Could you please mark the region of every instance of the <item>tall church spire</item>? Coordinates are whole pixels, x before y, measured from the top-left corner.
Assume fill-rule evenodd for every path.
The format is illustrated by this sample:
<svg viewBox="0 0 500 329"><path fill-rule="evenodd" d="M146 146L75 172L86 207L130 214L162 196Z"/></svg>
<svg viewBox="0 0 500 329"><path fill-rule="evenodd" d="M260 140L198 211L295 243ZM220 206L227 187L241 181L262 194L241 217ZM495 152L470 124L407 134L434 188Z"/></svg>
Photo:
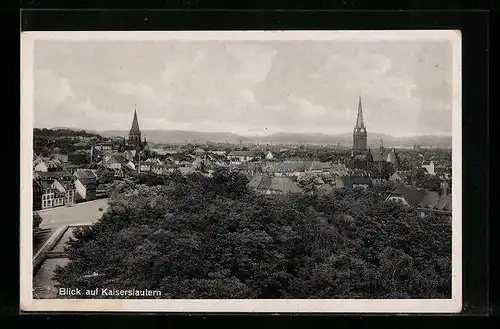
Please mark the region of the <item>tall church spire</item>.
<svg viewBox="0 0 500 329"><path fill-rule="evenodd" d="M361 96L359 96L358 110L356 124L353 133L353 148L355 153L363 152L367 152L367 133L366 128L364 124L363 117L361 101Z"/></svg>
<svg viewBox="0 0 500 329"><path fill-rule="evenodd" d="M133 120L131 128L129 132L128 139L128 143L131 147L132 145L137 149L142 149L141 137L141 133L138 122L136 109L135 108L134 113Z"/></svg>
<svg viewBox="0 0 500 329"><path fill-rule="evenodd" d="M355 128L365 128L363 118L362 105L361 100L361 96L359 96L358 111L357 115L357 119Z"/></svg>
<svg viewBox="0 0 500 329"><path fill-rule="evenodd" d="M134 113L132 125L130 130L129 135L140 135L141 132L140 131L137 117L137 113L135 109L134 112Z"/></svg>

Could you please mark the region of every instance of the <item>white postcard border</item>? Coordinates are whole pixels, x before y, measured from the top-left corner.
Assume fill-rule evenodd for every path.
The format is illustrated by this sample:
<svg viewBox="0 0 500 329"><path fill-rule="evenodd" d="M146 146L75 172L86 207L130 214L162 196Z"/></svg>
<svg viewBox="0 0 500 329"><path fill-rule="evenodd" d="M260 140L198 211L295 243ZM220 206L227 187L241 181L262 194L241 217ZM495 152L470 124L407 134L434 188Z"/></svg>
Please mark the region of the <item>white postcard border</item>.
<svg viewBox="0 0 500 329"><path fill-rule="evenodd" d="M364 31L159 31L116 31L70 32L62 31L22 32L21 37L21 147L20 194L21 198L20 221L20 310L28 312L33 311L50 312L55 311L92 312L222 312L323 313L456 313L462 310L462 184L461 180L462 168L461 95L462 91L461 76L461 32L454 30L368 30ZM33 56L35 40L57 40L80 41L89 39L96 40L276 40L359 40L367 41L395 40L450 40L453 48L453 95L452 122L453 126L452 157L452 284L452 299L415 299L409 300L387 299L248 299L242 300L229 299L223 300L163 300L111 299L101 300L33 299L32 264L32 173L33 149Z"/></svg>

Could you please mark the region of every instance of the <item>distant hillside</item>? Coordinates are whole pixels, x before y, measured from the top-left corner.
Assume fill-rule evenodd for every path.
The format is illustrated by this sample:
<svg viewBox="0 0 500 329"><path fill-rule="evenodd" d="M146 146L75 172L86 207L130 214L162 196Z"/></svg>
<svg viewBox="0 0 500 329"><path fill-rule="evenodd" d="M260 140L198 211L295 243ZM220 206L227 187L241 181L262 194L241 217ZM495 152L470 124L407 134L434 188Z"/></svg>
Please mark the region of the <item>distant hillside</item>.
<svg viewBox="0 0 500 329"><path fill-rule="evenodd" d="M278 133L266 136L248 137L248 139L258 141L264 143L289 143L293 142L300 143L330 143L344 145L352 145L352 133L348 133L332 135L317 133L302 134L296 133ZM394 137L389 135L377 133L368 133L368 145L372 147L378 147L380 144L380 139L382 139L385 146L389 147L393 146L404 147L412 147L414 143L419 144L424 147L432 146L446 148L452 145L452 136L434 136L430 135L424 136L402 137Z"/></svg>
<svg viewBox="0 0 500 329"><path fill-rule="evenodd" d="M248 140L247 138L230 133L206 132L187 131L177 130L146 130L142 132L142 137L153 142L167 142L178 143L201 142L220 142L237 143ZM121 131L115 130L113 131L103 131L99 132L103 137L123 136L127 136L129 131Z"/></svg>
<svg viewBox="0 0 500 329"><path fill-rule="evenodd" d="M263 143L283 144L288 143L323 143L338 144L346 146L352 145L352 133L336 134L308 133L304 134L298 133L278 133L265 136L241 136L231 133L203 132L175 130L147 130L143 132L143 136L152 142L167 142L178 143L201 142L221 142L236 143L253 141ZM379 147L381 137L385 147L395 146L400 147L412 147L415 142L423 147L427 147L431 146L445 148L451 147L452 143L452 136L435 136L431 135L408 137L394 137L389 135L377 133L368 133L368 145L371 147ZM127 136L129 131L110 130L97 132L105 137L122 136Z"/></svg>

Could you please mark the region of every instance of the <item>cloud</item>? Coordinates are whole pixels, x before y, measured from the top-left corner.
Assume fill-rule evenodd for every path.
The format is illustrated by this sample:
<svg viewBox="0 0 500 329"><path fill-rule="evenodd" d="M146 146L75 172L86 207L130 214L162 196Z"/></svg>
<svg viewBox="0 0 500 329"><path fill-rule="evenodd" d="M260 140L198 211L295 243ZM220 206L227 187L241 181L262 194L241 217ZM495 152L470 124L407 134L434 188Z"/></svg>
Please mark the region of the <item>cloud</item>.
<svg viewBox="0 0 500 329"><path fill-rule="evenodd" d="M49 109L57 106L73 98L75 95L70 85L69 80L56 74L56 73L50 70L41 70L34 73L35 78L34 83L35 102L42 104Z"/></svg>
<svg viewBox="0 0 500 329"><path fill-rule="evenodd" d="M276 50L272 48L259 46L255 44L249 44L240 43L236 44L228 44L225 49L228 54L236 59L239 64L239 67L235 74L235 77L242 80L256 83L264 81L272 67L272 58L278 54Z"/></svg>
<svg viewBox="0 0 500 329"><path fill-rule="evenodd" d="M86 129L129 129L133 111L137 108L141 130L182 127L198 130L230 131L238 133L257 132L276 130L336 133L351 131L356 118L358 96L362 95L365 121L369 131L399 134L414 132L451 131L451 48L446 42L346 42L282 41L276 42L242 41L100 42L71 42L52 41L38 44L35 54L35 109L37 123L49 126L58 126L71 123Z"/></svg>
<svg viewBox="0 0 500 329"><path fill-rule="evenodd" d="M114 89L116 92L126 94L131 94L139 96L144 98L149 99L155 98L155 93L152 88L143 83L120 82L111 83L111 89Z"/></svg>

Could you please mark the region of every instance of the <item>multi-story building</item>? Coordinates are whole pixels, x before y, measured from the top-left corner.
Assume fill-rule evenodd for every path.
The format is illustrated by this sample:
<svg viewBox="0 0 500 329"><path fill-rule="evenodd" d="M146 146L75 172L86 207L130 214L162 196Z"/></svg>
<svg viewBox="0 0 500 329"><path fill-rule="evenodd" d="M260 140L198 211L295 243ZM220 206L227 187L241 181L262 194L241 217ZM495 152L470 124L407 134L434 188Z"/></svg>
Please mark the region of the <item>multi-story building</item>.
<svg viewBox="0 0 500 329"><path fill-rule="evenodd" d="M75 203L75 199L76 191L73 177L69 173L63 172L36 172L34 176L33 185L33 206L34 210L43 209L67 205L71 205Z"/></svg>

